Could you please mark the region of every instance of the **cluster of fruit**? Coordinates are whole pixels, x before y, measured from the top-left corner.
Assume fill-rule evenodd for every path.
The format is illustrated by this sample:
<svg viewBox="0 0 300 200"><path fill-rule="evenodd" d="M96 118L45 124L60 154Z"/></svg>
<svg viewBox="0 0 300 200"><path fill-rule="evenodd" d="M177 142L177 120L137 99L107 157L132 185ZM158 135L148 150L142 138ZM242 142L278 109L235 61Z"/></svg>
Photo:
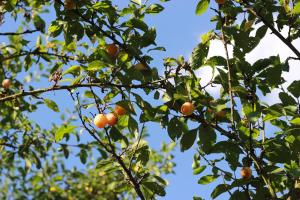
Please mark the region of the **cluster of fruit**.
<svg viewBox="0 0 300 200"><path fill-rule="evenodd" d="M114 112L112 112L106 115L102 113L99 114L95 116L94 121L95 126L99 128L104 128L106 125L113 126L118 123L118 117L123 115L126 114L127 111L122 106L116 105Z"/></svg>

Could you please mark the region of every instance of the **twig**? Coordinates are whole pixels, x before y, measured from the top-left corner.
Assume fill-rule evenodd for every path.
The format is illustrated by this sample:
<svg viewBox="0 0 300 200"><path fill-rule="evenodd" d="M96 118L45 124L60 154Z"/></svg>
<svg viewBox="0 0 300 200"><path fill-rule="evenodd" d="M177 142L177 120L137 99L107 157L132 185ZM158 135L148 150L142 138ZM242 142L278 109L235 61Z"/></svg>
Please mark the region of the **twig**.
<svg viewBox="0 0 300 200"><path fill-rule="evenodd" d="M15 35L19 35L28 34L40 31L38 30L27 30L23 32L12 32L0 33L0 36Z"/></svg>

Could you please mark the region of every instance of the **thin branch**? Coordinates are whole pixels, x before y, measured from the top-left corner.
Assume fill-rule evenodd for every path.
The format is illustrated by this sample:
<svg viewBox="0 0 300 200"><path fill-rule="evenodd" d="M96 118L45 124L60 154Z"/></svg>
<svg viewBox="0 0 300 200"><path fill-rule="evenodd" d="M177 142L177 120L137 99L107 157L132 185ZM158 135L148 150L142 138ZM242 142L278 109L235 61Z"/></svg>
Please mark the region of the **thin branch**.
<svg viewBox="0 0 300 200"><path fill-rule="evenodd" d="M278 31L274 26L265 19L263 15L262 15L258 12L253 9L248 7L247 9L255 16L263 22L276 36L292 50L296 56L300 59L300 53L295 46ZM246 5L249 6L249 4Z"/></svg>
<svg viewBox="0 0 300 200"><path fill-rule="evenodd" d="M69 90L71 96L73 100L73 101L77 100L78 106L76 106L77 111L81 122L84 127L88 132L99 144L101 146L109 153L113 156L122 168L126 174L129 179L130 182L133 186L137 194L140 198L141 200L145 200L145 198L140 188L140 186L139 182L135 179L130 170L130 169L127 168L126 165L120 156L115 152L115 148L112 143L106 128L105 131L106 135L109 141L109 142L108 146L101 141L100 138L97 137L93 131L88 128L83 118L81 108L79 96L79 94L78 92L75 99L71 91ZM108 147L109 145L109 149Z"/></svg>
<svg viewBox="0 0 300 200"><path fill-rule="evenodd" d="M156 84L164 81L165 80L160 80L158 81L154 81L149 83L139 84L125 84L121 85L123 84L105 83L95 83L77 84L71 85L57 86L53 87L53 86L46 88L39 89L30 91L23 91L19 93L0 98L0 102L10 101L21 97L29 96L33 96L39 94L48 92L52 91L61 90L68 90L77 88L88 87L88 88L93 87L98 87L102 88L109 87L120 87L136 89L140 89L147 88L152 89L156 89L160 86L156 86L153 84Z"/></svg>
<svg viewBox="0 0 300 200"><path fill-rule="evenodd" d="M38 30L27 30L23 32L12 32L0 33L0 36L17 35L29 34L40 31Z"/></svg>
<svg viewBox="0 0 300 200"><path fill-rule="evenodd" d="M29 55L34 55L39 56L43 55L54 56L67 61L72 60L80 62L87 62L86 60L82 60L78 59L74 56L70 56L58 54L54 53L38 51L24 51L2 58L1 61L11 60L12 59Z"/></svg>

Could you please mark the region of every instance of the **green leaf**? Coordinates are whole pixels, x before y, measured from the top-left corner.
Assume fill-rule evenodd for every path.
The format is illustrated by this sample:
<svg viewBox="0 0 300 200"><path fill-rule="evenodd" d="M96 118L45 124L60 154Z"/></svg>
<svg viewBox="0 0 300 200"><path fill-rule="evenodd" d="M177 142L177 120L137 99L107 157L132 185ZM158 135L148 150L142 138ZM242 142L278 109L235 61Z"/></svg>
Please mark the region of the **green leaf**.
<svg viewBox="0 0 300 200"><path fill-rule="evenodd" d="M94 60L96 61L93 61L88 65L87 70L90 71L98 71L107 66L105 63L99 60Z"/></svg>
<svg viewBox="0 0 300 200"><path fill-rule="evenodd" d="M150 5L146 10L145 13L154 14L160 13L160 12L164 10L164 7L158 4L154 4Z"/></svg>
<svg viewBox="0 0 300 200"><path fill-rule="evenodd" d="M294 7L292 12L295 14L300 14L300 2L296 3L296 5Z"/></svg>
<svg viewBox="0 0 300 200"><path fill-rule="evenodd" d="M231 189L230 185L226 184L221 184L216 187L215 188L211 194L211 196L214 200L216 198L223 193Z"/></svg>
<svg viewBox="0 0 300 200"><path fill-rule="evenodd" d="M198 180L198 184L202 184L203 185L208 184L216 180L217 178L217 176L213 175L207 175L202 177Z"/></svg>
<svg viewBox="0 0 300 200"><path fill-rule="evenodd" d="M82 149L81 150L79 154L80 159L81 163L85 164L86 163L88 154L87 154L86 150Z"/></svg>
<svg viewBox="0 0 300 200"><path fill-rule="evenodd" d="M292 93L294 97L299 98L300 96L300 81L298 80L299 81L295 81L289 85L287 89L288 89L288 91Z"/></svg>
<svg viewBox="0 0 300 200"><path fill-rule="evenodd" d="M183 130L183 126L182 122L175 117L171 119L168 125L168 128L167 129L169 137L174 141L179 138L180 138L181 134L182 136Z"/></svg>
<svg viewBox="0 0 300 200"><path fill-rule="evenodd" d="M197 69L202 66L205 62L206 58L208 54L209 46L205 44L201 43L200 44L199 43L195 49L194 47L191 57L191 65L193 69Z"/></svg>
<svg viewBox="0 0 300 200"><path fill-rule="evenodd" d="M45 22L39 15L35 15L33 19L34 25L36 28L37 29L41 31L43 33L45 33Z"/></svg>
<svg viewBox="0 0 300 200"><path fill-rule="evenodd" d="M49 25L48 31L51 37L55 37L54 38L61 34L61 33L63 29L62 23L61 25L59 22L55 21L53 21L50 26Z"/></svg>
<svg viewBox="0 0 300 200"><path fill-rule="evenodd" d="M141 4L141 0L132 0L130 1L136 4L141 6L142 2Z"/></svg>
<svg viewBox="0 0 300 200"><path fill-rule="evenodd" d="M202 148L204 152L208 153L211 149L215 143L216 141L216 135L215 131L211 127L205 126L201 124L200 128L199 129L199 135L201 148Z"/></svg>
<svg viewBox="0 0 300 200"><path fill-rule="evenodd" d="M195 141L197 134L198 129L193 129L186 133L184 133L181 139L180 143L181 149L181 151L183 151L187 150L192 147Z"/></svg>
<svg viewBox="0 0 300 200"><path fill-rule="evenodd" d="M279 95L279 97L282 102L285 106L290 105L296 105L297 103L294 98L289 95L288 94L284 92L280 92Z"/></svg>
<svg viewBox="0 0 300 200"><path fill-rule="evenodd" d="M196 7L196 15L200 15L204 13L205 13L209 6L210 2L210 0L200 0Z"/></svg>
<svg viewBox="0 0 300 200"><path fill-rule="evenodd" d="M296 118L290 121L290 123L297 125L300 125L300 118L298 118L300 117Z"/></svg>
<svg viewBox="0 0 300 200"><path fill-rule="evenodd" d="M144 186L154 193L160 196L165 196L166 194L165 190L162 186L155 182L143 182L142 185Z"/></svg>
<svg viewBox="0 0 300 200"><path fill-rule="evenodd" d="M80 74L80 70L81 70L80 66L74 65L76 66L72 66L63 72L62 75L71 74L75 76L78 76Z"/></svg>
<svg viewBox="0 0 300 200"><path fill-rule="evenodd" d="M72 125L67 125L69 126L63 125L55 132L55 141L57 142L61 141L65 134L68 134L74 131L77 127Z"/></svg>
<svg viewBox="0 0 300 200"><path fill-rule="evenodd" d="M54 111L55 112L59 112L59 108L57 104L53 101L49 99L44 99L44 101L47 107Z"/></svg>
<svg viewBox="0 0 300 200"><path fill-rule="evenodd" d="M204 165L200 167L197 167L197 168L193 170L193 174L196 175L197 175L203 172L206 168L206 166Z"/></svg>

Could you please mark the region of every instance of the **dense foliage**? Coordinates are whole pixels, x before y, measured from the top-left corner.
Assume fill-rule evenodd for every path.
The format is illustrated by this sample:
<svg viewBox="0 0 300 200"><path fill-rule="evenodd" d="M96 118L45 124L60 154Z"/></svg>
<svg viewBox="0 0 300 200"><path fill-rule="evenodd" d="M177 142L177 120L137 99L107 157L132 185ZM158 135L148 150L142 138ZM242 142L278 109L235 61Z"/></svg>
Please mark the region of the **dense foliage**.
<svg viewBox="0 0 300 200"><path fill-rule="evenodd" d="M165 6L172 6L172 1L165 0L155 1L132 0L121 6L120 2L111 0L0 0L0 18L2 26L14 21L15 32L6 32L1 28L0 61L0 141L0 199L154 199L158 196L165 196L167 183L165 175L174 172L173 150L177 141L181 150L196 149L192 166L201 187L211 187L207 184L215 181L219 183L213 190L210 198L251 199L300 199L300 80L294 81L287 87L282 86L287 82L281 74L289 71L289 62L293 60L300 61L300 52L292 42L300 38L300 0L292 0L200 0L196 6L195 14L199 16L210 9L213 14L209 23L215 24L215 28L202 36L202 41L194 48L191 59L166 57L160 67L153 67L153 55L167 50L156 43L156 30L146 24L145 17L161 13ZM294 53L284 61L277 54L264 59L248 61L246 57L270 31ZM152 149L146 141L150 133L147 127L153 126L157 122L161 127L161 135L166 131L174 143L163 144L160 150ZM44 105L60 115L59 119L50 118L44 111L39 117L48 122L46 127L33 121L33 117ZM207 57L212 40L221 40L226 55ZM207 85L200 84L200 78L195 71L207 66L211 67L214 75ZM271 105L259 101L261 97L271 93L275 89L279 89L280 102ZM208 89L211 85L220 87L219 95L212 95ZM95 117L95 115L112 113L107 123L105 115ZM78 156L82 164L72 163ZM282 29L288 29L288 34L282 34ZM229 47L234 49L230 57ZM195 196L195 200L203 198Z"/></svg>

